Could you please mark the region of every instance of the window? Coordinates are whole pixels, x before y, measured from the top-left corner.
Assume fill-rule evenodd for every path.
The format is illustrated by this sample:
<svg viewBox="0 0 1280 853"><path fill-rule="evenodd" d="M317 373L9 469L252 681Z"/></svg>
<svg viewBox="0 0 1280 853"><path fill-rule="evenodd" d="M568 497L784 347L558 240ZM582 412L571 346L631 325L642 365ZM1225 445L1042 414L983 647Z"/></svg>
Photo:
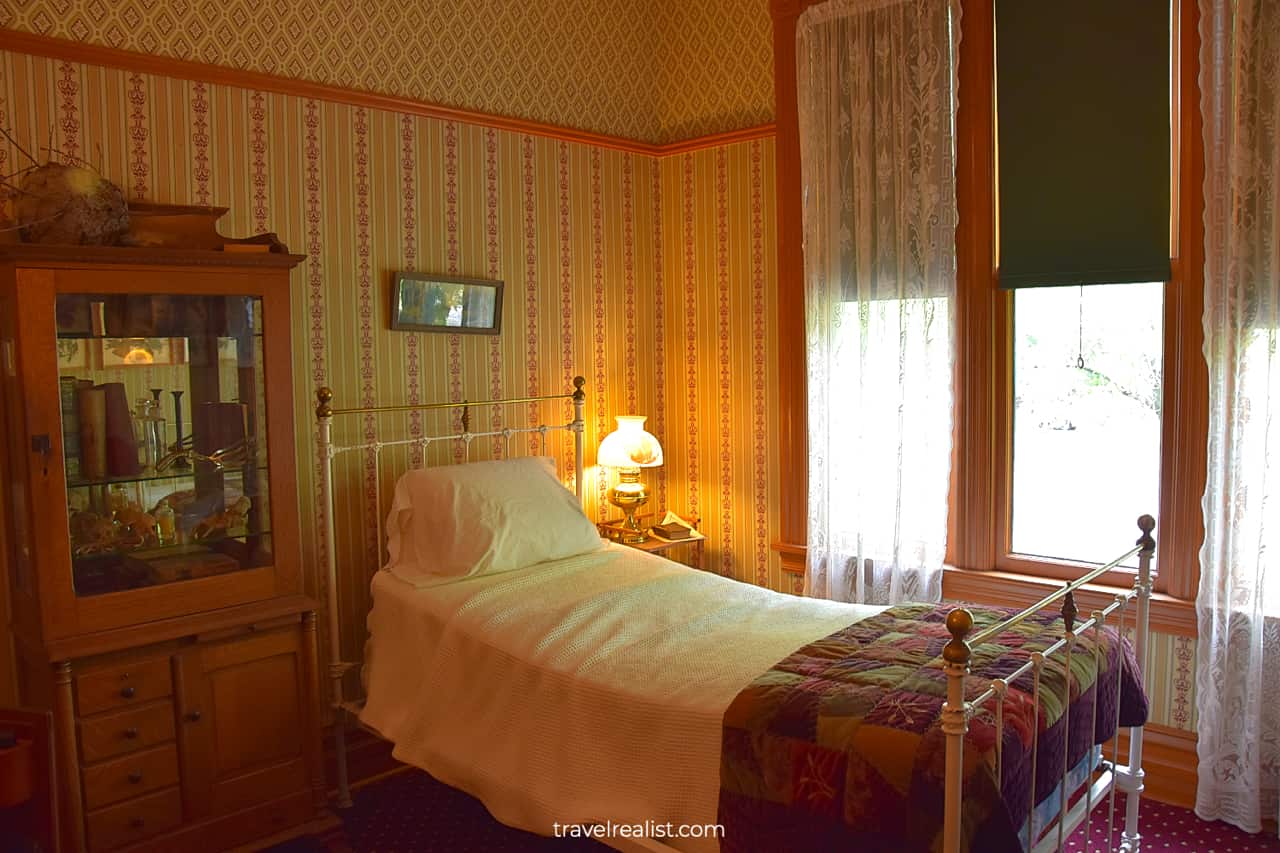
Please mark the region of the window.
<svg viewBox="0 0 1280 853"><path fill-rule="evenodd" d="M981 156L961 161L958 182L960 207L956 423L948 562L953 566L1066 579L1079 576L1081 564L1106 563L1134 542L1138 514L1157 516L1157 590L1187 600L1195 597L1202 537L1200 500L1204 487L1207 382L1202 353L1202 161L1198 87L1198 11L1194 0L1174 0L1166 43L1173 45L1169 87L1162 83L1152 97L1169 120L1170 204L1161 221L1168 252L1167 280L1089 278L1081 270L1099 269L1095 262L1067 272L1081 278L1047 287L1034 277L1036 261L1052 257L1052 243L1066 228L1089 231L1088 204L1102 211L1110 202L1101 190L1092 200L1073 199L1074 213L1040 245L1026 244L1014 280L1000 265L1003 245L1017 229L998 216L1000 184L1009 180L1004 148L997 148L995 14L999 0L971 0L965 4L965 37L960 46L958 138ZM948 596L974 595L969 579L958 574L945 588ZM1165 624L1194 625L1192 610L1168 609ZM1119 585L1130 584L1132 575L1118 570L1103 580ZM1157 33L1165 20L1161 9L1150 9ZM991 39L973 38L978 27L990 28ZM1022 187L1022 200L1040 204L1038 198ZM999 127L1009 119L1000 101ZM1109 251L1123 251L1123 242L1110 244ZM1069 115L1070 103L1054 106Z"/></svg>
<svg viewBox="0 0 1280 853"><path fill-rule="evenodd" d="M1161 454L1163 283L1020 289L1013 294L1012 469L1010 551L1017 555L1102 564L1115 557L1122 544L1134 538L1133 519L1144 513L1158 513ZM1125 472L1123 488L1114 482L1116 472Z"/></svg>

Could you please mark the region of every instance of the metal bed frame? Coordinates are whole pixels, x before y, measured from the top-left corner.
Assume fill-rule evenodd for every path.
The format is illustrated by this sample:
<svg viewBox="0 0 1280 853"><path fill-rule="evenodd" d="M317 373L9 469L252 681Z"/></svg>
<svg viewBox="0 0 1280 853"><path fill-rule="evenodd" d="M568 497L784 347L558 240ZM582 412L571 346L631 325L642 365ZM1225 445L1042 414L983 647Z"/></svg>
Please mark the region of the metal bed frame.
<svg viewBox="0 0 1280 853"><path fill-rule="evenodd" d="M1136 546L1109 563L1089 571L1009 619L973 634L973 616L961 605L950 612L945 623L952 639L942 651L948 692L941 714L941 726L946 739L943 853L960 853L964 741L971 718L989 712L995 719L997 752L996 779L1003 781L1003 700L1012 682L1029 674L1033 682L1033 709L1039 714L1041 674L1048 658L1061 653L1067 672L1078 638L1091 631L1095 668L1099 665L1100 634L1115 615L1117 634L1124 636L1129 605L1136 600L1134 644L1140 670L1144 669L1149 627L1154 519L1146 514L1137 521L1141 534ZM323 528L329 544L325 551L329 597L324 604L328 615L329 667L337 765L337 806L351 806L345 739L346 714L357 717L364 701L345 699L344 676L361 663L342 661L340 620L336 604L337 576L333 459L346 453L364 452L373 458L379 561L383 553L381 483L377 460L383 449L413 445L424 450L435 442L463 442L463 460L469 458L471 442L485 437L507 441L515 435L540 434L544 451L548 433L569 432L574 436L574 481L580 501L584 493L583 429L586 396L583 377L575 377L571 393L483 401L334 408L332 390L320 388L316 411L322 488ZM1107 847L1131 853L1139 852L1138 807L1144 787L1142 763L1143 728L1131 727L1126 763L1119 763L1119 704L1117 700L1117 725L1110 760L1104 759L1073 792L1068 787L1069 761L1064 761L1059 814L1037 843L1029 836L1029 849L1036 853L1064 849L1066 839L1100 804L1107 803ZM988 682L975 699L965 699L973 649L1040 611L1059 603L1064 629L1062 637L1008 676ZM332 424L337 417L452 409L460 414L461 431L440 435L366 441L349 447L333 444ZM542 404L555 400L573 401L573 418L568 423L471 431L471 408ZM1136 556L1139 563L1134 585L1078 624L1075 591ZM1112 847L1116 790L1127 793L1126 809L1118 847ZM1036 763L1039 755L1038 728L1033 736L1028 835L1034 827ZM638 844L633 841L625 848L670 851L674 849L648 838ZM1084 793L1072 807L1068 796L1082 789ZM1095 689L1093 723L1096 728L1098 693ZM1064 732L1064 753L1071 738Z"/></svg>

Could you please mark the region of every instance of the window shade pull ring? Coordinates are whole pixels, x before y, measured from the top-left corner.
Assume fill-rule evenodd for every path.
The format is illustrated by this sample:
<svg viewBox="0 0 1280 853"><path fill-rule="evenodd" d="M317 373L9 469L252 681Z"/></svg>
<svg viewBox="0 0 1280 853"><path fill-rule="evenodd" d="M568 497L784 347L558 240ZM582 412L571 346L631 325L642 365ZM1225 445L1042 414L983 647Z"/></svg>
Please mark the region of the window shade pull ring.
<svg viewBox="0 0 1280 853"><path fill-rule="evenodd" d="M1085 370L1085 361L1083 357L1083 296L1084 294L1083 285L1081 285L1079 294L1078 305L1078 355L1076 365L1078 369Z"/></svg>

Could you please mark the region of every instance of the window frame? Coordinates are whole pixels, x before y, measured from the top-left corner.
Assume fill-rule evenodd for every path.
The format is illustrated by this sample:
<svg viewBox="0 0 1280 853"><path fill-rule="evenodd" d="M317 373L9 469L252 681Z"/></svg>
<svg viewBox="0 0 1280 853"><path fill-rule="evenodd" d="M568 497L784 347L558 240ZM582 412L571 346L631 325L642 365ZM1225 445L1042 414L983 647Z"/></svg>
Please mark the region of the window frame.
<svg viewBox="0 0 1280 853"><path fill-rule="evenodd" d="M1204 449L1208 436L1208 388L1202 353L1203 275L1203 167L1196 169L1196 160L1204 163L1197 78L1199 43L1197 4L1192 0L1175 0L1172 4L1170 118L1172 122L1170 248L1171 277L1164 287L1164 365L1162 369L1160 506L1154 508L1158 525L1156 591L1185 599L1195 598L1199 580L1199 544L1204 540L1200 501L1204 482ZM1014 291L995 290L991 299L992 382L988 392L993 414L993 483L991 524L995 530L996 548L991 567L996 570L1061 580L1076 579L1088 563L1012 552L1012 491L1014 432L1011 385L1014 378ZM1123 587L1134 584L1134 570L1116 570L1101 576L1101 584ZM962 538L974 530L956 530ZM1187 249L1199 247L1190 257Z"/></svg>

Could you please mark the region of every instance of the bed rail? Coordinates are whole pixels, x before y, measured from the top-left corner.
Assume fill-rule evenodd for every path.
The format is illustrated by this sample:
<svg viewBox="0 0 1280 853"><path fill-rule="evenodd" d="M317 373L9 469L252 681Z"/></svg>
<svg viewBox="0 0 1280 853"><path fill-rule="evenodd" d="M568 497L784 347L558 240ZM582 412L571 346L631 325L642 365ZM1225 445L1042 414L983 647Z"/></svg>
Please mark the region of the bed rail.
<svg viewBox="0 0 1280 853"><path fill-rule="evenodd" d="M406 445L424 450L433 442L461 442L464 448L461 460L468 460L472 441L483 438L501 438L508 442L514 435L541 434L545 449L547 432L566 431L574 435L574 469L575 493L581 502L584 492L583 434L586 379L578 375L573 380L573 391L568 393L477 401L340 408L332 407L334 393L325 386L317 390L317 437L321 468L323 527L328 546L324 552L328 595L324 603L328 618L330 702L334 715L336 765L337 807L344 808L351 806L345 739L346 713L358 713L359 703L346 701L344 694L344 676L360 664L342 661L340 618L336 604L337 574L334 515L333 460L343 454L361 450L373 456L374 465L378 560L382 559L384 530L377 459L384 449ZM461 430L447 434L414 436L384 441L377 439L347 446L333 444L332 427L334 418L353 415L373 416L391 413L421 412L434 410L458 410ZM476 432L471 431L471 408L476 407L498 407L546 402L566 399L573 402L573 419L567 423L495 429Z"/></svg>
<svg viewBox="0 0 1280 853"><path fill-rule="evenodd" d="M1100 639L1108 618L1117 612L1117 635L1124 638L1127 605L1137 599L1134 632L1135 653L1142 678L1148 637L1155 519L1145 514L1137 522L1141 534L1134 548L1107 564L1090 571L1022 611L971 636L974 620L970 611L960 606L949 613L945 624L952 638L943 651L948 696L942 710L942 727L946 740L946 758L944 820L944 852L959 853L962 847L961 807L964 739L971 719L989 703L994 703L998 783L1003 784L1003 699L1011 684L1030 672L1032 679L1032 706L1037 717L1040 711L1040 677L1046 661L1055 654L1063 654L1066 688L1070 692L1071 659L1078 636L1092 631L1095 675L1100 682ZM1107 849L1137 852L1141 841L1137 821L1140 796L1144 789L1142 764L1143 728L1131 727L1126 766L1119 765L1119 698L1111 761L1101 760L1096 778L1091 769L1073 791L1068 781L1072 770L1068 756L1070 714L1064 711L1064 766L1059 788L1060 804L1058 815L1038 840L1035 822L1038 743L1038 726L1032 726L1030 805L1027 823L1027 849L1039 853L1051 850L1063 851L1066 839L1091 813L1093 806L1109 795ZM973 699L967 701L969 666L974 649L1060 600L1064 635L1043 651L1032 653L1027 662L1012 673L989 682ZM1133 588L1115 596L1112 602L1081 623L1073 592L1137 555L1138 569ZM1125 820L1118 849L1112 843L1116 788L1127 793ZM1092 725L1096 727L1099 689L1094 689ZM1094 737L1091 733L1085 767L1092 767ZM1070 795L1081 788L1085 794L1071 806ZM1092 840L1088 839L1084 850L1091 850ZM1116 666L1117 682L1123 668Z"/></svg>

